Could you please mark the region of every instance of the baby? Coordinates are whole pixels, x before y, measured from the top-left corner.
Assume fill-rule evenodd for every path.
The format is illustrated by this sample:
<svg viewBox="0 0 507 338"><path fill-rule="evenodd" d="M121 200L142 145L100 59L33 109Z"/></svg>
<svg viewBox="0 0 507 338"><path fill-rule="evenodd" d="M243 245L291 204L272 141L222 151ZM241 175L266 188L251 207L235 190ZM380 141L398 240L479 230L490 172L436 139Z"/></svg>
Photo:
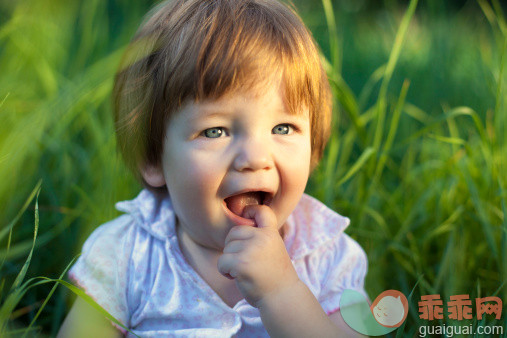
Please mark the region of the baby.
<svg viewBox="0 0 507 338"><path fill-rule="evenodd" d="M127 49L114 86L114 110L118 145L125 161L146 187L134 200L117 203L117 208L126 214L99 227L85 242L82 254L70 272L70 277L106 310L131 331L112 324L97 310L79 297L60 330L59 336L114 336L135 334L142 337L182 336L241 337L279 336L290 337L320 337L352 335L353 331L344 323L340 315L339 302L343 289L353 289L362 292L367 263L362 248L343 232L350 222L304 192L309 175L321 157L329 134L332 106L330 89L314 41L299 17L290 9L274 0L175 0L161 3L148 17Z"/></svg>

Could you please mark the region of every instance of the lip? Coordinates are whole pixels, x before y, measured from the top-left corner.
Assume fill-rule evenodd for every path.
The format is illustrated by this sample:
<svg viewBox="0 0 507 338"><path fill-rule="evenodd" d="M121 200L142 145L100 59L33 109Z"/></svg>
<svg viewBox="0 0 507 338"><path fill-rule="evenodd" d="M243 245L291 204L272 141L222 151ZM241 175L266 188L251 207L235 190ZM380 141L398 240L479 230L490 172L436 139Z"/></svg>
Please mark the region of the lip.
<svg viewBox="0 0 507 338"><path fill-rule="evenodd" d="M271 203L274 197L275 193L273 189L267 188L247 188L238 191L226 196L224 200L230 197L241 194L251 192L261 192L265 193L264 200L262 204L265 205L269 206Z"/></svg>
<svg viewBox="0 0 507 338"><path fill-rule="evenodd" d="M256 223L251 219L244 218L235 214L228 208L226 203L224 199L223 204L223 206L225 214L235 225L243 225L256 227Z"/></svg>
<svg viewBox="0 0 507 338"><path fill-rule="evenodd" d="M266 193L262 204L265 205L270 206L271 203L274 197L274 190L267 188L247 188L235 192L227 196L223 199L222 204L225 214L234 224L239 225L243 225L252 226L256 227L256 224L254 220L245 218L235 214L227 207L226 199L233 196L245 193L252 192L256 192L258 191Z"/></svg>

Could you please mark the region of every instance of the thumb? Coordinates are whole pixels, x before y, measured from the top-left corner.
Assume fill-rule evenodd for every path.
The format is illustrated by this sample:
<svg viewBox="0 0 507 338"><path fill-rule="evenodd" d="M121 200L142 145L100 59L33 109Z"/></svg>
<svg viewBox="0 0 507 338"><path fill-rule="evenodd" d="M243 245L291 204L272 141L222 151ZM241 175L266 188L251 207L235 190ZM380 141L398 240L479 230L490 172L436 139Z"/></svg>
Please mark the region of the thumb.
<svg viewBox="0 0 507 338"><path fill-rule="evenodd" d="M272 228L278 231L277 220L276 216L271 208L266 205L250 205L244 208L242 217L254 220L256 227L261 228Z"/></svg>

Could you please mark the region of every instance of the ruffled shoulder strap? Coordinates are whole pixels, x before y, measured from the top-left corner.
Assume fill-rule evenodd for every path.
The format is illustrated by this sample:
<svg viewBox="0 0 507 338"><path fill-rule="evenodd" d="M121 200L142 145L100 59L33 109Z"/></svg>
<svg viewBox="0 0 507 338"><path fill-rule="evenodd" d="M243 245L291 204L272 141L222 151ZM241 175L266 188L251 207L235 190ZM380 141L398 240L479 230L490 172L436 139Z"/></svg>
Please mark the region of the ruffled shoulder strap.
<svg viewBox="0 0 507 338"><path fill-rule="evenodd" d="M136 224L144 229L150 234L156 238L164 240L175 235L175 216L170 198L168 194L156 194L144 188L135 199L116 203L117 210L127 213L132 216Z"/></svg>
<svg viewBox="0 0 507 338"><path fill-rule="evenodd" d="M128 326L129 317L127 299L128 271L130 258L132 251L134 237L131 233L135 230L132 217L128 215L123 215L110 222L104 224L96 229L85 242L80 256L69 272L70 279L81 288L108 312L121 322Z"/></svg>

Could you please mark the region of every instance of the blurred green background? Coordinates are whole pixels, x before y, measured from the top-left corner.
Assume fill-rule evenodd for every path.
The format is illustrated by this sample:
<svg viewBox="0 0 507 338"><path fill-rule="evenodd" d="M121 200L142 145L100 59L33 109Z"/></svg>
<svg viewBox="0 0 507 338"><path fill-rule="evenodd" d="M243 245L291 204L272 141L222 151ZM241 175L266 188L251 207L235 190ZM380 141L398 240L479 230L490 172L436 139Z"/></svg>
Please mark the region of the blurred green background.
<svg viewBox="0 0 507 338"><path fill-rule="evenodd" d="M504 17L505 5L498 0L449 1L299 0L294 4L320 46L336 100L334 132L320 166L311 178L307 191L353 221L347 232L363 246L370 260L366 288L372 300L385 289L397 289L408 295L414 290L403 335L412 337L419 326L429 322L419 320L417 303L421 295L440 293L444 302L452 295L469 294L471 298L498 295L507 303L507 218L507 130L507 54L507 30ZM22 333L43 306L30 335L55 336L74 295L62 285L51 295L52 282L35 286L23 294L12 287L19 273L27 286L37 282L32 277L58 278L94 228L118 215L113 203L134 197L140 188L116 154L110 99L112 82L122 51L146 13L157 1L82 0L0 0L0 336ZM37 240L26 274L23 268L32 247L35 221L33 198L25 212L23 206L40 179L43 183L38 200L39 219ZM445 316L445 324L477 325L477 320L454 323ZM507 311L503 310L502 323L507 328Z"/></svg>

